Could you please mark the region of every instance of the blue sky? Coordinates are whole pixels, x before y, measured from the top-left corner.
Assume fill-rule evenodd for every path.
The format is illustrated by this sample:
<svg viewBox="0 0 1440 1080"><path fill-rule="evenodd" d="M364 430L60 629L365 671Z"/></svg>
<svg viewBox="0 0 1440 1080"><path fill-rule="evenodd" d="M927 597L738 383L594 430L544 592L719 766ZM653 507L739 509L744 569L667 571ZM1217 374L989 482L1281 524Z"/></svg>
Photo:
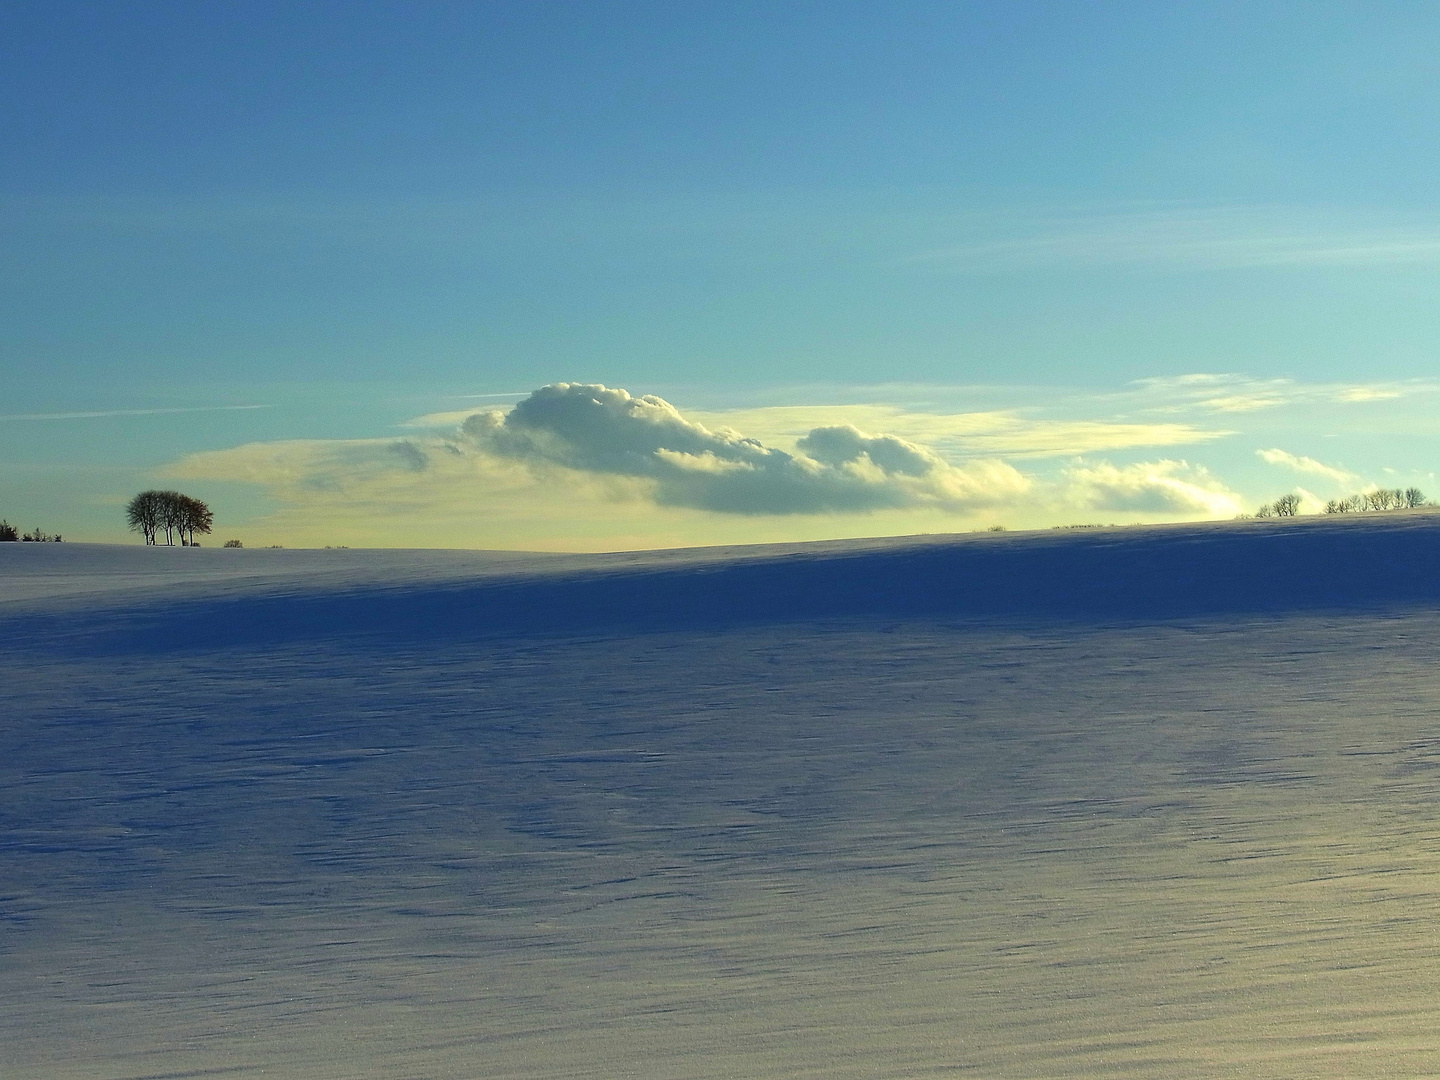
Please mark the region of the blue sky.
<svg viewBox="0 0 1440 1080"><path fill-rule="evenodd" d="M212 502L220 533L260 542L613 547L1225 516L1298 486L1319 500L1376 483L1434 488L1440 219L1433 178L1440 173L1440 12L1427 4L541 3L457 4L8 4L0 21L0 516L81 539L124 540L117 507L141 486L180 486ZM728 428L802 464L815 484L869 484L860 500L792 514L763 499L739 513L660 472L663 455L623 469L571 429L546 429L545 444L465 437L464 418L561 382L660 396L706 431ZM879 466L880 443L828 464L797 449L810 431L849 426L867 438L892 435L930 455L924 481ZM659 414L594 392L579 392L615 439ZM756 470L721 441L683 468Z"/></svg>

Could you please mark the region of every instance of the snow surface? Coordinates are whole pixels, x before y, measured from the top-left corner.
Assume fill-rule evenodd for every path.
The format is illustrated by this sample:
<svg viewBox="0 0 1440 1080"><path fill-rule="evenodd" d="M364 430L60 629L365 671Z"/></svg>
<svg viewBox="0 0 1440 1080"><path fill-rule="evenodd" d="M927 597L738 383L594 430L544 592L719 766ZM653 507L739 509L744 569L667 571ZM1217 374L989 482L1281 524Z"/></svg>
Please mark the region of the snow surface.
<svg viewBox="0 0 1440 1080"><path fill-rule="evenodd" d="M1406 514L1323 520L973 536L601 556L0 544L0 686L0 1074L5 1080L214 1076L446 1077L1411 1076L1440 1069L1440 516Z"/></svg>

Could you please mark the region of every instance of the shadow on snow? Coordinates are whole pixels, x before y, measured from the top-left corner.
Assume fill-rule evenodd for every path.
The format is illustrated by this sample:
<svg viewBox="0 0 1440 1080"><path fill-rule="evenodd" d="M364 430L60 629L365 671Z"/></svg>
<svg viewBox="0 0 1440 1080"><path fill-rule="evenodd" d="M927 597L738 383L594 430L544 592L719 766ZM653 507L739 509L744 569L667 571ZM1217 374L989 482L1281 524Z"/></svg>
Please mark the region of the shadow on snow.
<svg viewBox="0 0 1440 1080"><path fill-rule="evenodd" d="M141 653L270 645L331 639L385 643L664 632L825 620L867 620L1020 618L1095 624L1325 610L1411 608L1440 603L1440 517L1418 521L1330 526L1322 523L1048 534L940 541L892 548L791 553L701 565L658 566L415 586L332 589L180 600L171 604L31 616L19 632L32 642L88 652Z"/></svg>

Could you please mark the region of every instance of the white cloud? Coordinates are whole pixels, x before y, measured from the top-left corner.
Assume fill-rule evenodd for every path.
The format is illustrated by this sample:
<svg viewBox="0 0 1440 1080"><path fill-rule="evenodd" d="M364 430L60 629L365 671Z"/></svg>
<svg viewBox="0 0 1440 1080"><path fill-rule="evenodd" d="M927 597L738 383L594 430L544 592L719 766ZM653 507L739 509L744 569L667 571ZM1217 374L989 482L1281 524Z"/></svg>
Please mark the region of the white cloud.
<svg viewBox="0 0 1440 1080"><path fill-rule="evenodd" d="M1354 475L1345 470L1329 466L1308 457L1294 455L1278 448L1256 450L1257 455L1268 464L1283 466L1299 472L1322 476L1342 485L1352 483L1357 479Z"/></svg>
<svg viewBox="0 0 1440 1080"><path fill-rule="evenodd" d="M1393 384L1376 384L1374 385L1359 385L1343 388L1336 391L1335 400L1343 402L1365 402L1396 399L1403 396L1404 391Z"/></svg>
<svg viewBox="0 0 1440 1080"><path fill-rule="evenodd" d="M681 415L670 403L652 395L633 397L628 392L599 385L558 383L537 390L507 413L487 410L468 417L460 429L470 445L491 456L583 472L642 478L652 481L656 503L725 513L763 515L860 512L928 505L960 510L1006 501L1029 487L1030 482L1013 467L995 460L955 466L923 447L892 435L870 435L851 425L815 427L798 440L792 453L723 427L714 431Z"/></svg>
<svg viewBox="0 0 1440 1080"><path fill-rule="evenodd" d="M1065 471L1066 496L1070 501L1089 509L1192 516L1229 517L1241 512L1240 498L1201 467L1174 460L1161 460L1120 467L1107 463L1075 465Z"/></svg>
<svg viewBox="0 0 1440 1080"><path fill-rule="evenodd" d="M1300 498L1300 502L1297 508L1298 513L1304 515L1318 514L1323 512L1327 501L1322 499L1313 493L1302 487L1296 487L1295 492Z"/></svg>

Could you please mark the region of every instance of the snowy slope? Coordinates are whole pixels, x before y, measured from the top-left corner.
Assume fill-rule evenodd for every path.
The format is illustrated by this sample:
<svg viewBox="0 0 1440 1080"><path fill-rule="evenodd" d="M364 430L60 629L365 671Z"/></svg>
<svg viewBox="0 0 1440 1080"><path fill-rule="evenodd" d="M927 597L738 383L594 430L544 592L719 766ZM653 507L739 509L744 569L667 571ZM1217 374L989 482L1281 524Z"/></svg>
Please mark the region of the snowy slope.
<svg viewBox="0 0 1440 1080"><path fill-rule="evenodd" d="M443 552L151 550L63 545L0 545L0 681L0 1076L14 1078L205 1076L398 1077L1412 1076L1440 1070L1440 798L1440 516L1419 514L600 556Z"/></svg>

